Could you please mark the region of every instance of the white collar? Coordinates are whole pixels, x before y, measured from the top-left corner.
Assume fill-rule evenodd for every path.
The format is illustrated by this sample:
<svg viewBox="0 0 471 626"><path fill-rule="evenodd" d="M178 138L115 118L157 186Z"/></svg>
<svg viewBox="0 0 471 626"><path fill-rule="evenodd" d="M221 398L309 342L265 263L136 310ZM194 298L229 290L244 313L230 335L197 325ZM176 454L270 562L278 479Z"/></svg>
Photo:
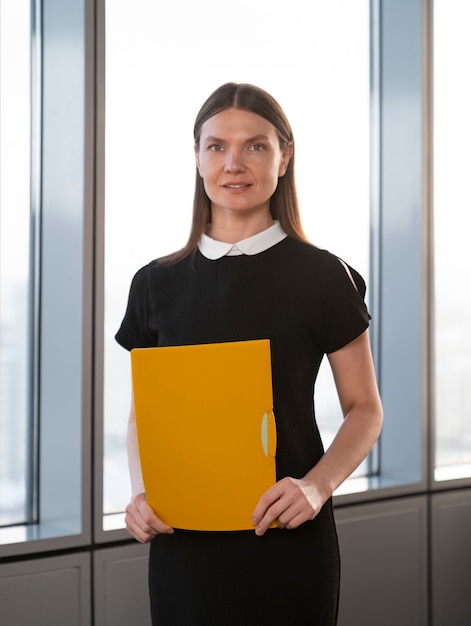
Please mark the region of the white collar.
<svg viewBox="0 0 471 626"><path fill-rule="evenodd" d="M202 235L198 245L200 252L207 258L211 260L215 260L225 256L254 255L261 253L280 242L287 236L276 219L272 226L259 233L235 243L227 243L213 239L205 234Z"/></svg>

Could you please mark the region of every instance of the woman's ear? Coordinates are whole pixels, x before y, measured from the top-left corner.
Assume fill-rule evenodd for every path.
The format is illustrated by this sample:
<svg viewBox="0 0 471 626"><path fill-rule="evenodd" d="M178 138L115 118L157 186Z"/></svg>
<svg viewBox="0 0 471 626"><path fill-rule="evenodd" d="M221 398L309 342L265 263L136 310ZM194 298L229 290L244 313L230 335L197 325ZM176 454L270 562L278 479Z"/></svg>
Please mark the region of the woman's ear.
<svg viewBox="0 0 471 626"><path fill-rule="evenodd" d="M290 161L294 152L294 141L289 141L283 153L283 154L279 169L279 177L284 176L288 167Z"/></svg>

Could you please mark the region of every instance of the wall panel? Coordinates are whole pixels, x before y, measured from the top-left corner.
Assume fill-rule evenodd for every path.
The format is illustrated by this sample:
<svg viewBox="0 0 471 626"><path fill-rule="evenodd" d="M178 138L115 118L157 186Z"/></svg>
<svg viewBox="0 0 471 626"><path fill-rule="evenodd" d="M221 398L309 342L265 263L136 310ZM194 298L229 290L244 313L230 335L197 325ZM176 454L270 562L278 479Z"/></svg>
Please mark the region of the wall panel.
<svg viewBox="0 0 471 626"><path fill-rule="evenodd" d="M338 509L336 515L340 546L342 567L339 626L426 626L427 621L427 509L425 497L397 499L379 503L359 505Z"/></svg>
<svg viewBox="0 0 471 626"><path fill-rule="evenodd" d="M432 562L432 602L434 618L433 626L469 626L471 620L471 489L452 492L438 493L432 496L431 512Z"/></svg>
<svg viewBox="0 0 471 626"><path fill-rule="evenodd" d="M150 616L147 579L148 561L148 546L141 545L136 543L116 548L108 548L97 551L94 555L94 578L95 624L101 626L127 626L134 624L141 626L150 625Z"/></svg>
<svg viewBox="0 0 471 626"><path fill-rule="evenodd" d="M0 623L10 626L91 626L90 579L90 559L88 554L75 554L13 563L2 564L0 571Z"/></svg>

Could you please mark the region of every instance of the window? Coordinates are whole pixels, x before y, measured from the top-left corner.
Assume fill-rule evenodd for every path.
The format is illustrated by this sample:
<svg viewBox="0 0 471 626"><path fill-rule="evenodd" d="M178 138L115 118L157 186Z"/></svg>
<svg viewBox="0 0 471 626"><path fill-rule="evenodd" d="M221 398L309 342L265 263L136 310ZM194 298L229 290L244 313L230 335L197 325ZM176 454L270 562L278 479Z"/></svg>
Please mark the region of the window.
<svg viewBox="0 0 471 626"><path fill-rule="evenodd" d="M434 179L435 319L435 479L439 481L471 476L471 293L468 286L470 280L468 250L469 245L471 193L469 187L471 128L471 86L466 77L471 56L471 42L469 36L471 25L471 5L463 0L435 0L434 7Z"/></svg>
<svg viewBox="0 0 471 626"><path fill-rule="evenodd" d="M30 226L31 186L30 152L31 80L30 64L31 52L31 27L30 0L9 0L1 3L0 30L0 268L0 526L30 521L32 515L30 494L31 466L31 385L30 372L31 336L31 308L32 288L30 273L32 255L34 251Z"/></svg>
<svg viewBox="0 0 471 626"><path fill-rule="evenodd" d="M230 11L230 30L224 25L225 11L215 0L186 4L184 14L178 4L139 0L130 12L125 1L106 2L106 127L104 303L104 513L122 511L130 494L125 447L125 433L131 394L128 355L113 340L124 313L131 277L138 268L154 258L178 249L185 243L190 224L194 174L192 127L197 110L212 90L226 81L252 82L268 90L279 100L292 124L296 140L297 177L304 227L311 241L342 256L369 280L369 209L370 163L369 2L345 0L336 3L291 1L289 12L272 11L270 2L241 2L236 13ZM341 416L328 368L322 370L316 401L319 423L327 444L340 423ZM249 23L243 16L250 12Z"/></svg>
<svg viewBox="0 0 471 626"><path fill-rule="evenodd" d="M10 157L16 153L10 143L7 159L2 152L2 166L9 165L11 180L6 179L2 168L2 194L14 184L14 195L10 192L8 205L2 198L2 290L4 273L20 267L17 293L23 294L16 307L22 303L28 315L18 308L14 318L20 325L17 340L23 361L14 373L18 388L7 386L4 365L4 341L11 340L11 332L4 332L2 316L2 402L1 463L12 455L27 462L18 480L23 501L18 513L1 520L10 525L0 527L1 556L83 545L91 536L90 514L92 346L93 244L93 131L94 127L93 76L93 46L88 45L89 5L77 0L62 3L60 12L54 0L32 2L2 2L2 25L8 32L8 37L2 32L2 63L11 63L16 74L26 65L22 80L26 82L27 105L17 98L16 107L20 120L2 118L2 151L10 129L16 133L15 142L22 145L21 180L14 176ZM5 17L20 5L31 8L31 19L24 13L28 25L16 32ZM10 421L9 429L19 437L14 442L5 440L4 398L13 399L11 388L21 397L13 411L5 414ZM24 43L28 52L31 45L33 62L31 134L32 141L30 146L29 61L23 61L17 47ZM6 492L2 465L0 492L9 506L15 500L12 491ZM21 217L24 231L3 220L12 211L17 220ZM9 311L11 294L1 292L2 315ZM3 258L13 240L16 255L4 263ZM6 91L2 81L2 98L12 97ZM3 44L16 43L4 52ZM30 328L34 333L34 341L28 337ZM2 107L2 115L13 110ZM26 349L20 341L29 341ZM11 430L20 426L21 432Z"/></svg>

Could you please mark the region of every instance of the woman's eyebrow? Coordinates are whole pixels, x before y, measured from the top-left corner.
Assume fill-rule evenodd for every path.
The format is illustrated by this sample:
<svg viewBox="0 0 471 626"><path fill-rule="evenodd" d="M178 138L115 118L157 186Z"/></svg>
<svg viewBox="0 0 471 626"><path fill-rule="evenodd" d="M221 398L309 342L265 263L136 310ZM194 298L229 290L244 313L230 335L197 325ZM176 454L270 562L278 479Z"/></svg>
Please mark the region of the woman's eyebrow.
<svg viewBox="0 0 471 626"><path fill-rule="evenodd" d="M270 141L269 137L267 135L261 134L257 134L259 135L256 135L247 139L247 143L258 141L266 141L264 142Z"/></svg>
<svg viewBox="0 0 471 626"><path fill-rule="evenodd" d="M257 141L263 141L267 142L271 140L267 135L261 134L257 134L259 135L251 136L244 140L245 143L249 143ZM203 137L203 143L225 143L226 140L212 135L208 135L210 136Z"/></svg>
<svg viewBox="0 0 471 626"><path fill-rule="evenodd" d="M203 139L203 143L224 143L224 140L215 136L212 135L201 138Z"/></svg>

